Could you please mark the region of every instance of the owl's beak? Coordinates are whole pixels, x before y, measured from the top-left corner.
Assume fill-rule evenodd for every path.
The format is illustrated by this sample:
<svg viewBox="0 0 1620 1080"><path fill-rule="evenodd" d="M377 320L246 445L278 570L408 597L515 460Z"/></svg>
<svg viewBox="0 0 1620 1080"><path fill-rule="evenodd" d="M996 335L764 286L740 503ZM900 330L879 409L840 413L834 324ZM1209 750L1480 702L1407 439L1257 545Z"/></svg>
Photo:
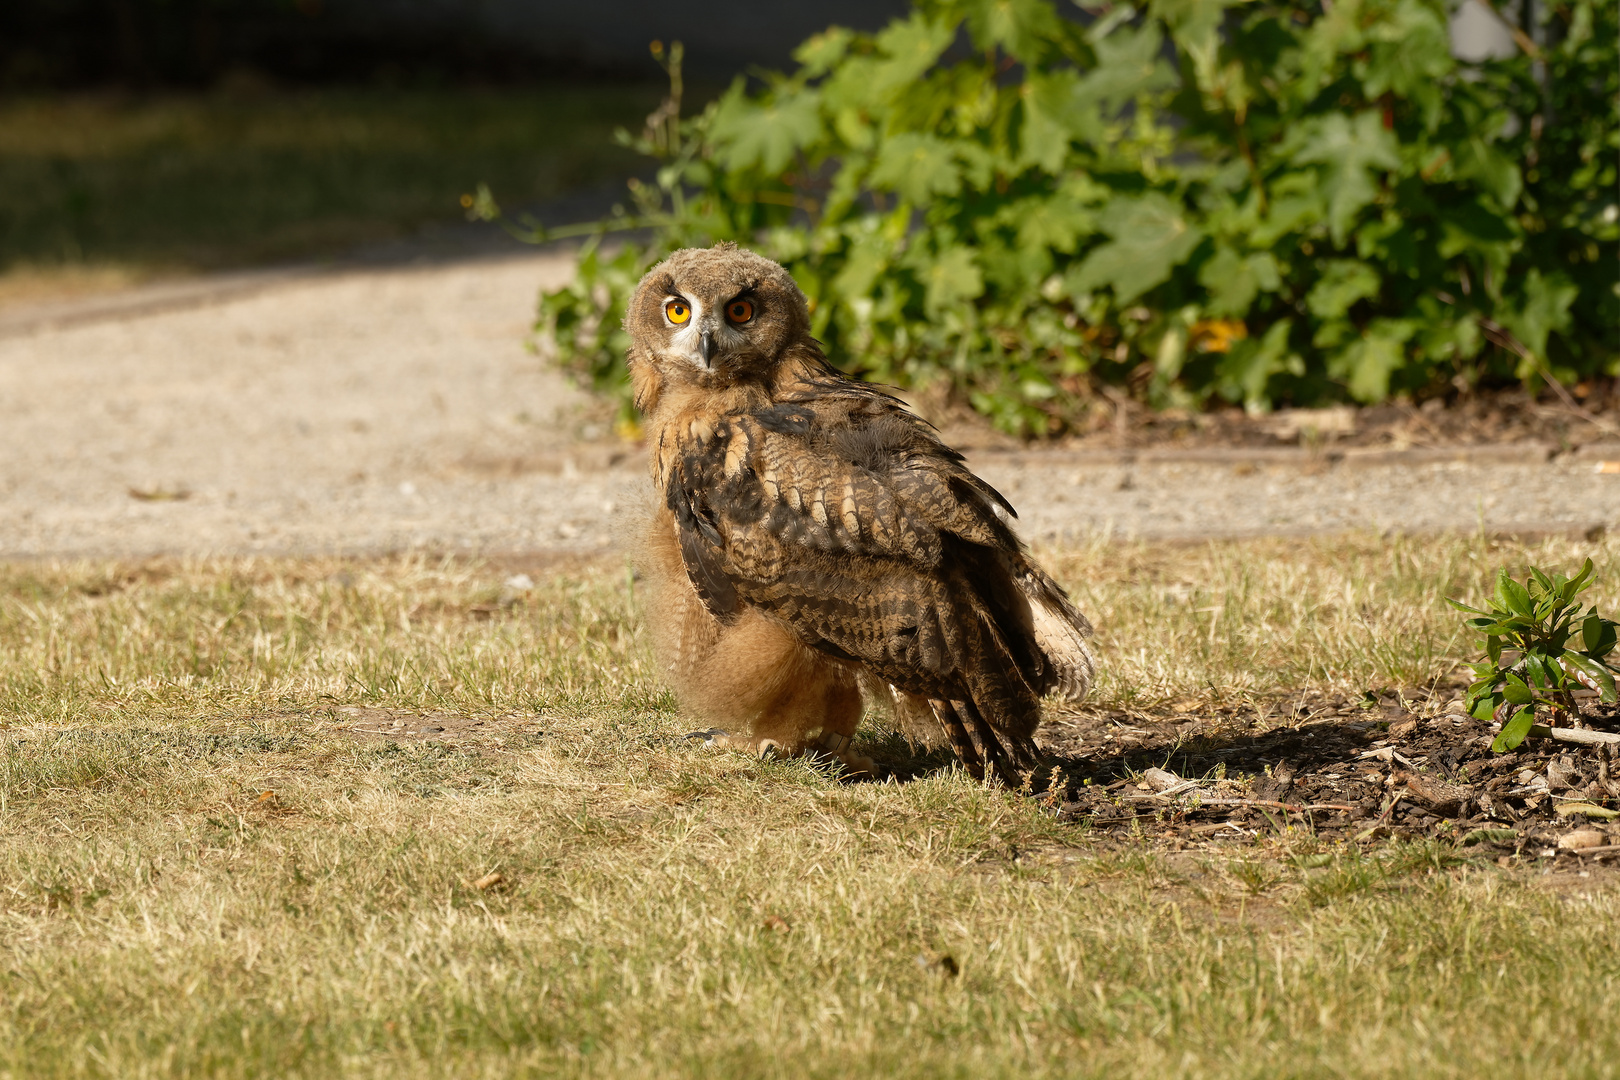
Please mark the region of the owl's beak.
<svg viewBox="0 0 1620 1080"><path fill-rule="evenodd" d="M707 329L703 329L700 336L700 351L705 367L712 367L712 358L714 351L714 340L712 332Z"/></svg>

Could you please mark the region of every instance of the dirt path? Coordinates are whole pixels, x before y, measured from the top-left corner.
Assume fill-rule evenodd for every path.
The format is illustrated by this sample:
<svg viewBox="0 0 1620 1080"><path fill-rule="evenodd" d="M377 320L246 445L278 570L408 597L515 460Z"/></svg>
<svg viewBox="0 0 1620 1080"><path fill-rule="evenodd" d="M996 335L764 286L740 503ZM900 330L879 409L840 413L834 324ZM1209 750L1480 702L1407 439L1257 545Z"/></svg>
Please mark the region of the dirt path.
<svg viewBox="0 0 1620 1080"><path fill-rule="evenodd" d="M366 553L418 549L497 554L608 550L643 492L640 453L603 435L588 404L522 345L538 288L565 280L567 256L538 254L422 267L276 275L123 295L111 306L91 300L35 310L9 309L0 320L0 558L268 553ZM1039 543L1107 535L1173 539L1323 532L1357 528L1415 531L1484 528L1504 532L1584 531L1620 521L1620 475L1595 475L1603 447L1551 457L1545 447L1515 446L1448 452L1311 454L1290 450L1106 453L979 452L972 460L1021 510L1025 535Z"/></svg>

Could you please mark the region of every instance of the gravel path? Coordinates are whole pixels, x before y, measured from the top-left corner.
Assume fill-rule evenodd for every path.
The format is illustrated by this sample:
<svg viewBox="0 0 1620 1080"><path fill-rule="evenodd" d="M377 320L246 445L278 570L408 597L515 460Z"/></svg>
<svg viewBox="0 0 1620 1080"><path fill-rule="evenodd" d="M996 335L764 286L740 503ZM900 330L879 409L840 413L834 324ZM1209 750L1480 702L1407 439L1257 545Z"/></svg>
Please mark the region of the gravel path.
<svg viewBox="0 0 1620 1080"><path fill-rule="evenodd" d="M374 553L416 549L492 554L592 552L609 549L644 492L639 452L592 436L588 403L523 347L537 289L565 280L570 260L555 253L420 267L275 274L121 295L116 304L90 302L0 313L0 558L276 553ZM1545 448L1517 446L1454 453L1421 451L1313 456L1296 451L1089 453L978 453L971 460L1021 508L1024 535L1040 543L1104 535L1168 539L1314 533L1366 528L1409 531L1485 528L1497 532L1584 531L1620 521L1620 475L1595 475L1602 447L1550 459Z"/></svg>

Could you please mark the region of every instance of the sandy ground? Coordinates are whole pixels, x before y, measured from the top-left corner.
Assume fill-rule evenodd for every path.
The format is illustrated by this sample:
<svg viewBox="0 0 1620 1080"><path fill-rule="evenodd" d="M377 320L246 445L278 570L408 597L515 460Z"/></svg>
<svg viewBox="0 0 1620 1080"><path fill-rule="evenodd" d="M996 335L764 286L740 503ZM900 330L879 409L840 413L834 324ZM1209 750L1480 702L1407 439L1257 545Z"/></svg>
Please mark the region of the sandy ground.
<svg viewBox="0 0 1620 1080"><path fill-rule="evenodd" d="M645 492L640 451L602 437L587 401L524 347L537 290L564 280L571 266L566 255L533 254L414 267L262 275L122 292L114 304L92 299L0 312L0 558L276 553L375 553L416 549L489 555L610 550ZM1584 531L1620 521L1620 475L1595 474L1603 447L1556 457L1537 446L1313 456L1299 451L972 454L973 463L1020 507L1026 537L1045 543L1109 536L1178 539L1372 529L1412 531L1485 528L1497 532Z"/></svg>

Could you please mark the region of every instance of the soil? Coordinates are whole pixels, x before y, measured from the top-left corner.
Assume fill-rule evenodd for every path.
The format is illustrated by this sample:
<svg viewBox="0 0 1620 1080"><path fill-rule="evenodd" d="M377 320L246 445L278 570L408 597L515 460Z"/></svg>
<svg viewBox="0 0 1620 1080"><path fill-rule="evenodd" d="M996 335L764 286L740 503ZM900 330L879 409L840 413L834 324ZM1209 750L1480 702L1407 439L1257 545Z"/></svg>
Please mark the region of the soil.
<svg viewBox="0 0 1620 1080"><path fill-rule="evenodd" d="M1304 447L1323 452L1373 449L1452 448L1534 443L1557 453L1620 438L1620 380L1597 378L1577 384L1562 396L1547 388L1537 397L1517 388L1462 392L1431 398L1418 405L1406 401L1360 408L1346 405L1319 409L1288 409L1252 415L1237 407L1218 407L1204 413L1175 409L1154 412L1130 401L1105 400L1091 415L1086 428L1053 444L1087 449L1240 448Z"/></svg>
<svg viewBox="0 0 1620 1080"><path fill-rule="evenodd" d="M1364 694L1359 700L1310 692L1257 709L1243 706L1217 715L1084 712L1056 715L1041 729L1040 742L1057 774L1040 799L1059 820L1085 822L1097 835L1121 840L1146 836L1171 844L1244 845L1285 830L1305 830L1323 841L1370 841L1388 838L1441 839L1502 859L1546 859L1555 867L1606 860L1620 863L1620 817L1602 808L1620 796L1620 745L1596 747L1532 737L1509 753L1493 754L1494 726L1465 715L1458 692L1409 689ZM1620 715L1610 708L1587 713L1582 725L1606 732L1620 727ZM1588 847L1573 851L1565 838L1579 831Z"/></svg>

